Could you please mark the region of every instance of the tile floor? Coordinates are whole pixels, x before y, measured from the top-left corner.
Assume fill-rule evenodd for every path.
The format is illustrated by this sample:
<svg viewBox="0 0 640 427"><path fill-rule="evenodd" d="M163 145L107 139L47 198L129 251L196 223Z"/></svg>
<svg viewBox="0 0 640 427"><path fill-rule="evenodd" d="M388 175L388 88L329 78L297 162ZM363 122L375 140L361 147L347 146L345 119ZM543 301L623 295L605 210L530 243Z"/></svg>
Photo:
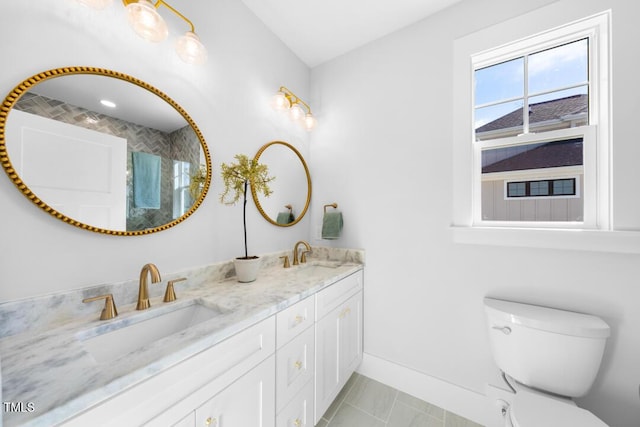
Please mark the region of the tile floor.
<svg viewBox="0 0 640 427"><path fill-rule="evenodd" d="M436 406L423 401L369 378L355 373L349 380L316 427L483 427L478 424Z"/></svg>

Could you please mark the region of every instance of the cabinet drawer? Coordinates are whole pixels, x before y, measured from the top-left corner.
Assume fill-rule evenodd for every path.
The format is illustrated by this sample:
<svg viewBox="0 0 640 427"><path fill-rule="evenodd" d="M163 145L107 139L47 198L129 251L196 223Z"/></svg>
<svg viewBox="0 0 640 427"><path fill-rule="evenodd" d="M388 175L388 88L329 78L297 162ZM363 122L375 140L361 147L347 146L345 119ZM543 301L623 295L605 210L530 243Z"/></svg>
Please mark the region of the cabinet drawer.
<svg viewBox="0 0 640 427"><path fill-rule="evenodd" d="M311 381L305 385L303 390L299 393L296 396L276 417L276 427L313 427L314 401L314 394L313 381Z"/></svg>
<svg viewBox="0 0 640 427"><path fill-rule="evenodd" d="M363 275L362 271L359 271L339 281L316 294L316 319L320 319L337 307L354 294L363 288Z"/></svg>
<svg viewBox="0 0 640 427"><path fill-rule="evenodd" d="M281 347L307 328L313 325L315 317L314 314L315 311L314 296L305 299L280 312L276 316L276 327L277 329L276 336L277 348Z"/></svg>
<svg viewBox="0 0 640 427"><path fill-rule="evenodd" d="M309 328L276 352L276 412L278 412L288 404L309 381L313 379L315 370L315 351L314 328Z"/></svg>

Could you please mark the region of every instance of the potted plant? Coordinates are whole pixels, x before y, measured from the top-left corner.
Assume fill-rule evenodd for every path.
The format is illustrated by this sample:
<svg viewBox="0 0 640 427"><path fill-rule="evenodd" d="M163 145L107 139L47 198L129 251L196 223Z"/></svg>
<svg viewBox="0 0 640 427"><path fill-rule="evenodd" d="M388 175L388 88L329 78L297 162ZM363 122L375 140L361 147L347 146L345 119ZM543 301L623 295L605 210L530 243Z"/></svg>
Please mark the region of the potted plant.
<svg viewBox="0 0 640 427"><path fill-rule="evenodd" d="M239 282L251 282L256 279L260 260L258 256L248 256L247 237L246 214L247 197L248 187L251 186L256 193L260 193L267 197L272 193L269 184L275 177L268 177L268 165L260 164L254 159L250 159L245 155L239 154L235 156L236 162L228 165L224 163L221 166L221 173L224 185L224 190L220 197L221 202L228 205L234 205L242 196L243 202L244 245L245 253L244 257L239 257L235 258L234 263L237 277Z"/></svg>

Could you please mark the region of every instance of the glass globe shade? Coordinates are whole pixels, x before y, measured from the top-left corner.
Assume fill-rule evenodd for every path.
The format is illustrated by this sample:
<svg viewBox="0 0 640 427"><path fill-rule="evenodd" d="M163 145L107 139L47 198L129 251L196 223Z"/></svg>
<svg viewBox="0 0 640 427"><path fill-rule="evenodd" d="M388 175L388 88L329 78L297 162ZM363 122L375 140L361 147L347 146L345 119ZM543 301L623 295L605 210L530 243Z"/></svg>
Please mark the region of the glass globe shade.
<svg viewBox="0 0 640 427"><path fill-rule="evenodd" d="M272 96L271 101L271 106L276 110L284 110L289 109L291 105L289 100L285 95L284 93L280 92L279 92Z"/></svg>
<svg viewBox="0 0 640 427"><path fill-rule="evenodd" d="M178 55L184 63L200 65L204 63L207 58L207 51L203 44L201 43L199 37L194 32L188 31L176 41L175 49Z"/></svg>
<svg viewBox="0 0 640 427"><path fill-rule="evenodd" d="M291 120L297 121L304 117L304 112L302 108L297 104L295 104L290 108L289 113Z"/></svg>
<svg viewBox="0 0 640 427"><path fill-rule="evenodd" d="M129 22L133 29L138 35L146 40L153 42L159 42L165 40L168 35L168 29L164 20L159 14L151 2L147 0L138 0L138 2L129 4L126 8Z"/></svg>
<svg viewBox="0 0 640 427"><path fill-rule="evenodd" d="M317 120L313 117L311 113L307 113L304 118L303 120L303 124L304 128L308 131L311 131L317 124Z"/></svg>
<svg viewBox="0 0 640 427"><path fill-rule="evenodd" d="M87 6L93 9L95 9L99 10L104 9L109 6L112 2L114 0L77 0L78 2Z"/></svg>

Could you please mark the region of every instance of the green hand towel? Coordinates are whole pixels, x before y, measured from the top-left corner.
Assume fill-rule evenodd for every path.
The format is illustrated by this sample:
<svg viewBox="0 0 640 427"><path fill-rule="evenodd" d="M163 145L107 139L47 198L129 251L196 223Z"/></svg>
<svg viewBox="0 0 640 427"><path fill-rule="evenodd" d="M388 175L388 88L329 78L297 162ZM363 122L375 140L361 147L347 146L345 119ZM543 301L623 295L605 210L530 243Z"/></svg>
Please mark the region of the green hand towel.
<svg viewBox="0 0 640 427"><path fill-rule="evenodd" d="M295 219L293 215L290 211L287 211L283 212L279 212L277 218L276 222L279 224L288 224L294 221Z"/></svg>
<svg viewBox="0 0 640 427"><path fill-rule="evenodd" d="M161 157L159 156L142 152L133 152L133 192L134 206L138 208L159 209L161 205Z"/></svg>
<svg viewBox="0 0 640 427"><path fill-rule="evenodd" d="M342 230L343 224L343 220L342 213L337 211L329 212L324 214L322 232L322 238L329 240L334 240L339 238Z"/></svg>

